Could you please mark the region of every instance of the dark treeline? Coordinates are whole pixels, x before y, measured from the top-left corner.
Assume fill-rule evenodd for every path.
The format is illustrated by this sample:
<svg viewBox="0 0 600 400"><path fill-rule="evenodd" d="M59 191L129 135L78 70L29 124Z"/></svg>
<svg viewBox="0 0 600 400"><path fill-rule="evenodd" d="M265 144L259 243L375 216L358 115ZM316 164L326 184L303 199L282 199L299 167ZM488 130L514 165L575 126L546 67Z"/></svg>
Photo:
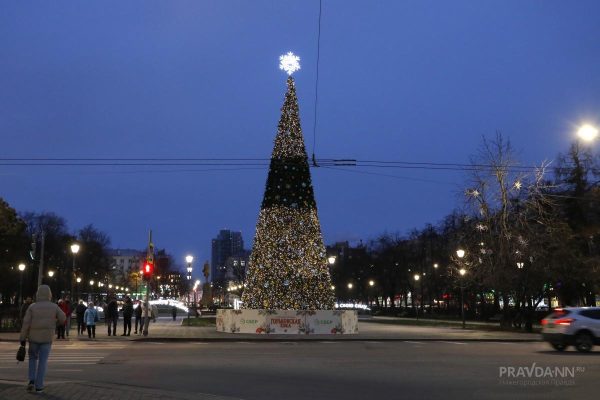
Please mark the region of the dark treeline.
<svg viewBox="0 0 600 400"><path fill-rule="evenodd" d="M390 312L412 315L417 312L433 314L460 314L460 286L464 288L464 305L470 318L488 319L496 317L503 325L513 324L530 329L535 313L543 305L595 305L600 286L599 262L600 192L597 179L600 174L600 162L588 148L575 142L567 153L559 155L555 165L544 164L537 168L523 168L517 161L509 141L498 134L492 140L484 139L478 154L472 158L464 194L464 207L452 213L436 226L429 224L406 235L385 234L357 247L350 247L343 243L328 248L329 254L338 256L331 272L337 297L342 300L358 300ZM459 249L465 250L462 258L456 254Z"/></svg>
<svg viewBox="0 0 600 400"><path fill-rule="evenodd" d="M47 212L38 213L30 212L19 214L0 198L0 248L2 252L0 259L0 301L3 306L18 304L20 290L23 298L33 296L37 287L39 266L42 253L42 235L43 237L44 273L42 279L43 283L50 285L56 298L77 289L75 281L75 275L89 279L102 279L111 274L111 261L109 253L110 238L90 224L79 230L74 234L69 233L65 219L53 213ZM74 271L74 257L70 246L75 243L79 244L81 250L76 255L76 262ZM25 264L25 271L18 270L19 264ZM82 282L77 285L83 287L86 282ZM54 275L49 276L50 270Z"/></svg>

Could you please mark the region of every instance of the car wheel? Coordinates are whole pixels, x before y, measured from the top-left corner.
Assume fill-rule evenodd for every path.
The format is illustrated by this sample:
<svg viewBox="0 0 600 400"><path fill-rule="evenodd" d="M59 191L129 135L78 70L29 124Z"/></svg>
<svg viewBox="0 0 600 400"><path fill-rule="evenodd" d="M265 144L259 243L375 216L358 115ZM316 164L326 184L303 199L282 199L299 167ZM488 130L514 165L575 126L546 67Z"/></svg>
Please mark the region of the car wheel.
<svg viewBox="0 0 600 400"><path fill-rule="evenodd" d="M553 348L558 351L564 351L567 347L567 345L563 343L550 343Z"/></svg>
<svg viewBox="0 0 600 400"><path fill-rule="evenodd" d="M592 337L589 333L583 332L577 335L575 339L575 345L576 349L580 352L590 352L593 346L593 339Z"/></svg>

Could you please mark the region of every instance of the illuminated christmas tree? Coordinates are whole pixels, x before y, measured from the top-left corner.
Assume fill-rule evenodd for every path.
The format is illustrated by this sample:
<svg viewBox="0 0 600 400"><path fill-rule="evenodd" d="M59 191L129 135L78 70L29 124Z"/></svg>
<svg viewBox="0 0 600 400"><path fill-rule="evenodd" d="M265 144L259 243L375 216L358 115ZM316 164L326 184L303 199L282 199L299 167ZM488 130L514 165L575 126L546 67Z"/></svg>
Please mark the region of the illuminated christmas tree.
<svg viewBox="0 0 600 400"><path fill-rule="evenodd" d="M290 74L300 68L298 62L299 58L290 53L281 57L280 68L288 71L287 90L272 154L264 197L258 219L245 290L242 298L245 308L258 309L282 309L315 310L333 309L334 302L331 283L311 179L306 150L300 124L299 113L294 81Z"/></svg>

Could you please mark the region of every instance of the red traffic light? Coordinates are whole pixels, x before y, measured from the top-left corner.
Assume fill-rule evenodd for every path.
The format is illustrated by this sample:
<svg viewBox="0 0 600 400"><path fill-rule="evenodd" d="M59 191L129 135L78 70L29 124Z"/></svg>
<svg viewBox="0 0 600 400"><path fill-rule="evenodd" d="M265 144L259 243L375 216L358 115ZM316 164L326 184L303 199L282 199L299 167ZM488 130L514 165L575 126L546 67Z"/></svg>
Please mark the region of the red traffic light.
<svg viewBox="0 0 600 400"><path fill-rule="evenodd" d="M143 272L145 276L148 276L152 275L153 271L153 264L148 262L144 264Z"/></svg>

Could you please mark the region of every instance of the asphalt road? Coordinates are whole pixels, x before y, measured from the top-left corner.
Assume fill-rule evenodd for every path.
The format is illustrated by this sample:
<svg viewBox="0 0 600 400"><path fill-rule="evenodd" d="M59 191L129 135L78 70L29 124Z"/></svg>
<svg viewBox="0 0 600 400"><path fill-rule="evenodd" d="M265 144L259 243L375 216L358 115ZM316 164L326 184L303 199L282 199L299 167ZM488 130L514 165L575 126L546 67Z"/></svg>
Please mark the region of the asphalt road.
<svg viewBox="0 0 600 400"><path fill-rule="evenodd" d="M586 356L572 351L557 354L546 343L505 343L442 341L424 342L412 341L376 342L224 342L219 343L115 342L105 340L96 342L78 341L58 343L54 346L46 385L83 381L112 384L116 386L153 388L176 393L203 393L248 400L269 399L373 399L500 398L555 399L595 397L600 379L600 349ZM26 379L27 363L16 366L14 359L14 343L0 343L0 388L0 392L7 382ZM514 376L508 376L510 367L514 368ZM528 368L534 374L528 377ZM558 375L559 371L567 376Z"/></svg>

